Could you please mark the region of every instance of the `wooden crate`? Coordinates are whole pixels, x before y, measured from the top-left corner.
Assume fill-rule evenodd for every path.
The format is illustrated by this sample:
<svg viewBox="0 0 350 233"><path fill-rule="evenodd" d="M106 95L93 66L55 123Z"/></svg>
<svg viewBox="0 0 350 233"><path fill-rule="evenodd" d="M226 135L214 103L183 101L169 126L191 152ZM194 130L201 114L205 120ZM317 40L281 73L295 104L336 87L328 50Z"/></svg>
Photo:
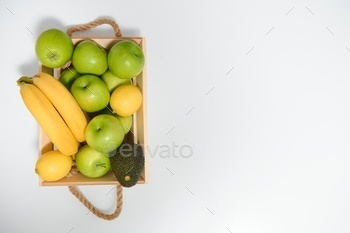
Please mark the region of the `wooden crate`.
<svg viewBox="0 0 350 233"><path fill-rule="evenodd" d="M148 183L148 156L147 125L147 99L146 66L147 58L146 60L144 69L138 76L132 79L133 84L137 85L141 89L143 97L143 102L140 108L133 116L133 124L130 132L126 136L126 141L140 144L143 148L145 159L145 164L144 169L139 179L138 184L143 184ZM84 176L80 173L74 175L70 177L65 177L57 181L45 181L40 179L39 184L42 186L68 186L91 185L114 185L119 184L111 170L105 176L97 178L89 178ZM141 37L118 37L114 38L108 37L71 37L74 44L86 39L90 39L96 42L106 49L108 50L116 43L123 40L131 40L137 43L141 47L146 57L145 44L145 38ZM39 156L46 152L54 149L54 145L39 126ZM47 73L57 78L58 78L61 72L61 69L54 69L46 67L39 63L39 71Z"/></svg>

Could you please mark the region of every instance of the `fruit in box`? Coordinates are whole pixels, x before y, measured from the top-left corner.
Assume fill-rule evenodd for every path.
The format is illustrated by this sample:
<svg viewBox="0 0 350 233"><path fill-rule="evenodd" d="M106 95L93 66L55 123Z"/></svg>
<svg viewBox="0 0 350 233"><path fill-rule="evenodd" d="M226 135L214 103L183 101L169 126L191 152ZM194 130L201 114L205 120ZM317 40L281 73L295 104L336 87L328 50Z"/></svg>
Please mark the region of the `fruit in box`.
<svg viewBox="0 0 350 233"><path fill-rule="evenodd" d="M35 171L38 175L38 176L44 180L49 181L56 181L64 177L68 174L71 169L72 163L72 157L70 156L63 155L60 151L56 150L52 151L50 151L40 156L36 163L35 167Z"/></svg>
<svg viewBox="0 0 350 233"><path fill-rule="evenodd" d="M82 75L78 73L74 67L71 66L64 70L63 70L58 80L69 90L70 90L73 83L77 78L81 76Z"/></svg>
<svg viewBox="0 0 350 233"><path fill-rule="evenodd" d="M130 130L132 126L132 116L123 117L118 115L112 111L111 107L106 107L106 108L99 112L97 113L100 114L106 114L111 115L115 117L122 123L124 131L124 134L127 134Z"/></svg>
<svg viewBox="0 0 350 233"><path fill-rule="evenodd" d="M130 187L134 186L137 182L142 171L144 167L144 156L142 147L140 145L132 143L123 143L116 151L114 155L110 155L111 167L112 170L120 184L125 187Z"/></svg>
<svg viewBox="0 0 350 233"><path fill-rule="evenodd" d="M95 42L91 40L84 40L76 45L72 57L72 63L75 68L79 73L83 74L87 74L102 75L106 71L108 67L107 60L107 53L104 48Z"/></svg>
<svg viewBox="0 0 350 233"><path fill-rule="evenodd" d="M52 28L54 29L49 29L41 33L38 37L36 41L35 48L36 55L39 61L46 66L52 68L58 68L66 64L70 59L72 55L74 47L70 37L62 31L58 29Z"/></svg>
<svg viewBox="0 0 350 233"><path fill-rule="evenodd" d="M87 112L94 112L104 109L108 104L110 99L110 95L107 87L105 83L98 77L94 75L83 75L75 80L71 87L71 92L81 108Z"/></svg>
<svg viewBox="0 0 350 233"><path fill-rule="evenodd" d="M114 150L120 146L123 141L124 137L124 129L122 124L117 118L110 115L105 114L101 114L94 117L88 124L85 130L86 143L92 148L100 152L104 153L108 153Z"/></svg>
<svg viewBox="0 0 350 233"><path fill-rule="evenodd" d="M143 52L139 46L134 42L130 40L124 40L126 41L121 41L115 44L110 50L108 54L108 65L111 72L119 78L128 79L135 77L140 74L143 69L144 65L144 56Z"/></svg>
<svg viewBox="0 0 350 233"><path fill-rule="evenodd" d="M136 112L140 107L142 103L142 94L140 90L137 86L130 84L125 84L115 89L111 95L110 100L110 105L113 110L117 115L125 117L130 116Z"/></svg>
<svg viewBox="0 0 350 233"><path fill-rule="evenodd" d="M85 141L85 135L84 131L87 124L87 120L84 113L70 92L59 82L52 76L45 73L39 73L32 78L34 85L36 85L51 102L57 110L71 131L78 142L82 142Z"/></svg>
<svg viewBox="0 0 350 233"><path fill-rule="evenodd" d="M77 152L79 143L74 136L72 132L67 125L48 97L34 84L32 79L27 77L21 77L17 82L20 87L20 92L23 101L27 108L31 113L43 130L54 144L60 152L66 155L73 155ZM54 97L57 98L63 97L61 95ZM68 117L75 118L73 114ZM66 107L69 108L69 103L67 103ZM59 82L55 78L55 81ZM65 100L62 98L63 102Z"/></svg>
<svg viewBox="0 0 350 233"><path fill-rule="evenodd" d="M95 66L96 70L87 70L94 65L87 65L87 62L83 62L83 68L80 66L79 72L73 67L74 63L79 67L79 53L76 54L73 64L66 68L66 64L69 59L59 65L42 62L43 65L50 68L65 68L58 80L51 76L51 78L56 82L40 84L32 82L35 80L43 80L38 78L23 78L17 82L21 87L22 98L25 104L37 120L42 129L54 145L51 152L55 151L67 157L77 159L77 154L81 159L81 149L88 147L92 150L93 147L97 148L102 154L113 153L119 148L125 136L130 130L133 120L132 116L142 104L142 94L139 88L132 84L131 78L136 78L142 71L144 63L144 56L142 51L136 43L130 40L119 41L112 47L114 52L110 55L111 50L104 49L106 57L107 67L104 65ZM84 88L93 93L107 93L107 97L108 101L102 99L103 107L92 104L87 97L84 101L79 101L78 93L74 95L73 85L76 81L83 76L93 76L93 73L107 88L102 91L98 90L93 92L93 88L85 83ZM127 112L126 117L120 116L112 112L106 115L100 110L111 104L110 98L116 89L125 85L129 85L137 88L138 92L130 91L130 93L125 92L122 96L133 96L129 99L130 105L122 107L112 104L119 111L122 109ZM85 136L89 135L88 123L95 123L105 117L109 118L104 120L105 124L115 125L106 128L115 129L107 137L113 139L104 143L90 136L87 140ZM131 64L131 66L120 69L123 65L117 68L118 72L125 73L118 77L111 70L115 70L115 66L118 62ZM124 50L119 48L119 43L124 44L132 44L138 47L141 53L136 50ZM86 53L84 56L80 54L81 59L85 58L89 55L93 57L101 51L103 51L102 47L95 42L96 54ZM98 177L103 175L89 175L80 164L78 168L82 174L88 177ZM80 44L84 45L84 41L79 41L70 53L70 59ZM58 57L51 52L50 63ZM86 117L88 112L96 115L88 120ZM79 111L74 110L72 114L67 114L72 109L76 109L77 104L79 107ZM86 44L92 45L93 40L87 40ZM45 71L53 75L50 69L45 69ZM72 99L74 99L75 107L72 108ZM79 136L83 130L84 134L84 138ZM39 36L35 46L39 45ZM40 54L37 52L38 60L40 61ZM96 58L97 62L105 59ZM54 180L50 178L46 178L47 181ZM67 98L67 90L69 94L70 98ZM61 173L68 173L65 169ZM122 167L128 165L118 164ZM101 39L103 46L106 46L103 41ZM61 91L64 86L66 91ZM85 107L83 102L88 102ZM90 49L82 49L86 52ZM93 161L87 157L87 161ZM137 182L137 178L131 182ZM118 53L119 58L115 59ZM38 162L42 156L38 157ZM83 124L77 124L78 121ZM103 129L100 135L103 135ZM50 166L41 166L47 168ZM110 59L108 63L108 55ZM35 76L45 75L39 74ZM74 124L68 122L75 122Z"/></svg>
<svg viewBox="0 0 350 233"><path fill-rule="evenodd" d="M76 155L75 161L78 169L81 173L87 177L92 178L97 178L102 176L106 174L110 169L111 168L110 163L109 157L105 154L101 152L97 151L93 149L89 146L87 145L82 146L84 147L79 148L79 150Z"/></svg>
<svg viewBox="0 0 350 233"><path fill-rule="evenodd" d="M102 74L101 78L106 84L108 88L110 93L111 93L118 87L124 84L131 84L131 80L129 79L122 79L116 76L109 70L108 70L103 74Z"/></svg>

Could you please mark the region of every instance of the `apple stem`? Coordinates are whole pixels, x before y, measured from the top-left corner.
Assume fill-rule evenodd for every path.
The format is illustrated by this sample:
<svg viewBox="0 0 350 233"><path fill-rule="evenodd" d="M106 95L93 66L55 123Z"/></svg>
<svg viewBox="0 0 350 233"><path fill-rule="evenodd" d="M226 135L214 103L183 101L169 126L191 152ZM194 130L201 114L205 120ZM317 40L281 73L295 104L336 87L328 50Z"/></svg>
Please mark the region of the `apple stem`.
<svg viewBox="0 0 350 233"><path fill-rule="evenodd" d="M96 167L101 167L106 168L106 167L105 163L100 163L102 164L96 164Z"/></svg>
<svg viewBox="0 0 350 233"><path fill-rule="evenodd" d="M31 77L25 76L23 76L17 80L17 85L21 86L25 84L33 84L33 79Z"/></svg>

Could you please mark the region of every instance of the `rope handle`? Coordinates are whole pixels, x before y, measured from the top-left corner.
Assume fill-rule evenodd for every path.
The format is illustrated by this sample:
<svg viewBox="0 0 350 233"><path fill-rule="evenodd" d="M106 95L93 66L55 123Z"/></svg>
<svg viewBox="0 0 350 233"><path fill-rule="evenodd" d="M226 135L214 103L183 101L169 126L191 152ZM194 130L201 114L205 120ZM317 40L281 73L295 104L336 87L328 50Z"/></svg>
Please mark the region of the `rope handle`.
<svg viewBox="0 0 350 233"><path fill-rule="evenodd" d="M122 35L118 24L113 20L106 18L102 18L95 20L85 24L76 25L71 27L67 29L66 33L71 37L74 32L82 31L87 30L94 28L103 24L109 24L114 30L116 38L117 37L121 37Z"/></svg>
<svg viewBox="0 0 350 233"><path fill-rule="evenodd" d="M83 205L87 207L87 209L95 215L100 218L107 220L112 220L118 217L120 214L122 210L123 200L123 190L121 185L117 183L116 187L117 191L116 200L116 207L115 211L111 214L107 214L103 213L94 206L81 192L76 186L68 186L69 190Z"/></svg>
<svg viewBox="0 0 350 233"><path fill-rule="evenodd" d="M116 188L116 208L113 214L106 214L97 209L81 192L76 186L68 186L69 190L82 204L88 208L90 212L91 212L98 217L107 220L112 220L118 217L122 210L123 200L123 190L121 185L117 183ZM66 32L71 38L73 33L80 31L88 30L96 27L103 24L109 24L114 30L116 37L121 37L122 35L119 27L117 23L111 19L105 18L102 18L95 20L85 24L76 25L76 26L69 27ZM63 67L67 67L72 63L70 61ZM72 171L72 175L74 175L74 171Z"/></svg>

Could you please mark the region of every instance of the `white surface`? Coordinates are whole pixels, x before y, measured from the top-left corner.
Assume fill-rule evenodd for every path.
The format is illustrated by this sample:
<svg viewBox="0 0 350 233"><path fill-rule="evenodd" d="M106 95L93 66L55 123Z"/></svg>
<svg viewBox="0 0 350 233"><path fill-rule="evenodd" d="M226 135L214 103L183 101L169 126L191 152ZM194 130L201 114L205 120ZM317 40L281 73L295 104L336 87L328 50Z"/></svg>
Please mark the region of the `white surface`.
<svg viewBox="0 0 350 233"><path fill-rule="evenodd" d="M344 0L332 1L228 1L110 1L86 2L62 1L54 3L47 1L26 2L4 1L0 2L1 60L2 76L0 80L0 90L2 133L0 153L2 157L0 204L0 232L89 232L93 231L106 232L220 232L226 233L349 232L350 204L350 132L350 26L349 21L350 3ZM42 30L53 27L64 29L72 25L88 22L102 16L110 16L118 22L125 36L144 36L147 40L149 137L150 149L155 151L150 159L150 183L124 190L124 208L119 218L110 222L97 218L73 197L66 187L38 187L38 179L33 170L37 155L37 124L24 106L15 82L21 75L33 75L38 71L34 50L35 38ZM106 211L113 209L113 191L106 195L111 186L99 187L82 187L85 194L99 207ZM194 154L189 158L168 158L161 149L173 144L191 146Z"/></svg>

